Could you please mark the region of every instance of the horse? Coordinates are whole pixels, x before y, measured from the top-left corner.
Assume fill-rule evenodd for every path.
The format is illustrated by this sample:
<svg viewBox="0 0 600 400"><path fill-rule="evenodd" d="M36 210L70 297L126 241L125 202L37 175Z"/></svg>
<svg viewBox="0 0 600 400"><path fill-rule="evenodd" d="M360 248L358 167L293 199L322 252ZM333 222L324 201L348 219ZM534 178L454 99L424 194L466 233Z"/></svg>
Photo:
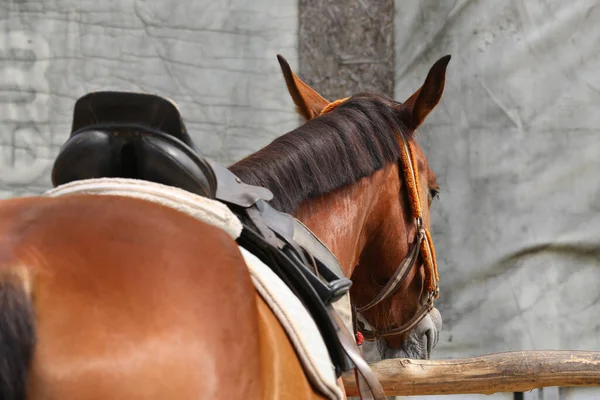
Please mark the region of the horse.
<svg viewBox="0 0 600 400"><path fill-rule="evenodd" d="M438 296L438 276L434 250L429 232L431 204L438 195L440 188L423 152L414 139L414 133L441 99L445 84L445 75L450 56L443 57L433 64L422 86L401 104L385 96L371 93L362 93L332 102L327 100L294 73L284 57L277 55L285 81L298 112L307 122L295 130L278 138L262 149L231 165L229 169L247 183L266 187L274 193L273 207L283 212L290 213L302 222L323 241L339 260L346 276L352 279L351 297L366 323L357 333L360 343L365 338L376 343L380 359L397 358L428 359L438 340L442 324L441 314L433 305L433 299ZM424 262L416 262L419 249Z"/></svg>
<svg viewBox="0 0 600 400"><path fill-rule="evenodd" d="M70 398L93 399L216 398L313 399L326 397L311 385L287 334L270 308L252 285L246 262L231 234L164 205L119 195L72 194L64 197L34 196L0 201L0 352L0 396L5 399L47 399ZM412 133L442 96L446 59L433 65L423 86L404 103L397 103L378 95L357 95L343 102L329 103L322 108L308 98L314 95L304 87L300 92L304 106L322 115L312 119L231 168L247 183L261 181L274 192L273 205L282 210L292 210L333 250L348 276L354 278L353 295L362 310L384 280L394 275L398 262L411 253L391 297L387 297L363 315L375 329L394 329L412 321L421 304L428 305L435 281L434 254L426 230L429 225L428 207L419 207L420 198L434 197L437 186L423 154L413 141ZM424 357L435 339L428 330L415 347L399 346L407 354ZM401 177L397 161L408 157L413 179ZM421 250L424 261L417 264L414 249ZM407 183L418 190L417 196L410 195ZM418 214L416 231L411 214Z"/></svg>

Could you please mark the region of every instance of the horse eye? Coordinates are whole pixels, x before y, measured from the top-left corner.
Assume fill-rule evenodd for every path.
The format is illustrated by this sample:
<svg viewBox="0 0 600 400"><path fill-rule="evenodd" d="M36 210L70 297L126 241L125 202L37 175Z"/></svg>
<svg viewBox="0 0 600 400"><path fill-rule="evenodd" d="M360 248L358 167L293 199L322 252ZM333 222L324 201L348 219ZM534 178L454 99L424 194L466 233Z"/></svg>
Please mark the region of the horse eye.
<svg viewBox="0 0 600 400"><path fill-rule="evenodd" d="M439 190L435 189L430 189L429 192L429 196L430 204L435 198L439 198Z"/></svg>

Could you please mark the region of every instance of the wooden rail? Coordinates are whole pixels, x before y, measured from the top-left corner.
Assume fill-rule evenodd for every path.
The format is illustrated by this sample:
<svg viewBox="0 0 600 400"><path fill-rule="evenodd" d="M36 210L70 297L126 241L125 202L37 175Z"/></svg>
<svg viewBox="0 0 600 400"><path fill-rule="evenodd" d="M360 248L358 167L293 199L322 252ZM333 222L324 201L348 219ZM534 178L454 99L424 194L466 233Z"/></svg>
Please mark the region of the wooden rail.
<svg viewBox="0 0 600 400"><path fill-rule="evenodd" d="M496 353L470 358L442 360L422 360L402 359L386 360L371 364L388 396L456 394L490 394L498 392L523 392L543 387L554 386L568 387L573 386L600 386L600 352L574 351L517 351L513 352ZM358 396L353 373L346 373L342 376L348 396Z"/></svg>

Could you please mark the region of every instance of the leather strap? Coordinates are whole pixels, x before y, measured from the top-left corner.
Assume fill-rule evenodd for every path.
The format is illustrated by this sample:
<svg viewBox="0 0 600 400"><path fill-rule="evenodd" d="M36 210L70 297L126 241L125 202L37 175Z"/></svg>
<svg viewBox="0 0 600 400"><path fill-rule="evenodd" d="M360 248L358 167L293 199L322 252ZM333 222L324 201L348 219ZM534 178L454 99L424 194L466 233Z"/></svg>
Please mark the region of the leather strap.
<svg viewBox="0 0 600 400"><path fill-rule="evenodd" d="M206 157L206 162L210 165L217 179L216 198L224 202L246 208L251 206L261 199L268 201L272 200L273 196L272 192L267 188L245 184L240 178L218 163Z"/></svg>
<svg viewBox="0 0 600 400"><path fill-rule="evenodd" d="M357 386L361 399L366 400L386 400L387 398L383 389L376 375L364 359L361 351L358 347L352 336L337 314L329 307L332 318L339 327L338 336L345 353L355 365L355 374L358 375Z"/></svg>
<svg viewBox="0 0 600 400"><path fill-rule="evenodd" d="M427 302L423 305L407 323L399 327L382 331L376 330L369 330L365 329L361 321L357 321L357 323L360 328L365 340L372 341L383 337L399 335L410 331L433 309L433 296L429 295Z"/></svg>
<svg viewBox="0 0 600 400"><path fill-rule="evenodd" d="M300 221L294 218L293 235L293 240L305 249L317 259L323 263L326 267L340 278L345 277L344 271L336 257L316 235L312 232Z"/></svg>
<svg viewBox="0 0 600 400"><path fill-rule="evenodd" d="M309 273L307 277L313 284L316 289L321 289L320 294L327 293L321 299L327 303L336 301L347 293L352 285L352 281L343 275L339 276L331 269L341 268L333 255L326 257L326 247L320 247L313 234L305 226L298 223L296 219L289 214L280 212L271 207L266 201L258 200L255 206L260 213L261 219L267 227L273 231L285 245L280 248L290 249L306 268ZM304 256L305 252L314 256L320 274L315 274L310 270L310 265ZM303 242L296 242L294 235L299 235L303 238ZM321 252L314 254L312 250L321 248ZM251 207L246 210L255 209ZM326 259L321 259L322 255Z"/></svg>
<svg viewBox="0 0 600 400"><path fill-rule="evenodd" d="M355 369L354 372L357 388L361 400L373 400L374 398L366 381L363 375L359 373L358 369ZM361 350L361 356L363 356L362 348Z"/></svg>
<svg viewBox="0 0 600 400"><path fill-rule="evenodd" d="M421 243L425 237L425 232L421 229L419 229L416 240L415 240L409 253L403 260L391 278L389 279L384 287L373 300L363 307L357 307L357 312L363 312L373 307L395 293L399 286L418 259Z"/></svg>

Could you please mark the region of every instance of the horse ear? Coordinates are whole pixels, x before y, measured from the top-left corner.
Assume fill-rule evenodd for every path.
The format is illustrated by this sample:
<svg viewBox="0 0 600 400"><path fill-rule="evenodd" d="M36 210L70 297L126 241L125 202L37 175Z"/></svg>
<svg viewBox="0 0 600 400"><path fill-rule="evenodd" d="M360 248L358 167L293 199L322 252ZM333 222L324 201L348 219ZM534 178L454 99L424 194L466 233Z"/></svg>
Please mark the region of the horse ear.
<svg viewBox="0 0 600 400"><path fill-rule="evenodd" d="M420 126L428 115L439 102L442 96L445 84L445 77L447 66L451 58L451 55L446 55L437 61L430 69L423 85L403 103L403 122L413 130Z"/></svg>
<svg viewBox="0 0 600 400"><path fill-rule="evenodd" d="M297 112L307 120L310 120L317 117L320 113L329 103L328 101L294 74L285 58L278 54L277 57L285 79L288 90L297 108Z"/></svg>

